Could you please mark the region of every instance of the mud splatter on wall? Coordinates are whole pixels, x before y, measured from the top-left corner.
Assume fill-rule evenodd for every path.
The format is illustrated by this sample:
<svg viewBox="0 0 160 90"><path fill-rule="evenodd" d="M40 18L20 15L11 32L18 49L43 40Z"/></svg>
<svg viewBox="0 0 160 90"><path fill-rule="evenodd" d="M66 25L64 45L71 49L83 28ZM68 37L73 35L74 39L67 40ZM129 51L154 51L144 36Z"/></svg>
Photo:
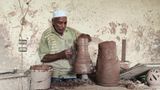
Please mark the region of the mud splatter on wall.
<svg viewBox="0 0 160 90"><path fill-rule="evenodd" d="M148 11L144 13L144 19L146 23L145 25L141 25L137 26L136 31L133 31L133 32L135 35L135 49L137 52L141 52L144 51L144 53L142 53L142 58L143 56L144 61L149 62L160 62L160 30L159 26L155 26L159 24L160 24L159 19L160 15L159 12L154 11L150 10L148 10Z"/></svg>
<svg viewBox="0 0 160 90"><path fill-rule="evenodd" d="M89 0L47 0L49 1L43 0L1 0L0 3L1 12L0 17L0 43L1 53L5 53L6 55L4 58L2 55L0 60L5 62L3 67L5 68L7 63L12 62L10 66L16 68L20 68L23 62L23 67L27 69L31 65L40 63L40 61L37 52L38 45L41 35L44 30L50 26L52 16L52 12L56 9L63 9L68 11L68 26L76 29L81 32L90 34L93 37L102 39L103 41L108 40L112 40L116 41L118 57L121 58L121 43L122 39L127 39L127 53L126 59L132 63L137 64L135 63L154 62L159 62L160 58L160 18L160 1L158 0L117 0L92 0L92 4ZM27 40L27 52L22 53L18 51L19 45L20 47L19 43L20 35L22 39Z"/></svg>

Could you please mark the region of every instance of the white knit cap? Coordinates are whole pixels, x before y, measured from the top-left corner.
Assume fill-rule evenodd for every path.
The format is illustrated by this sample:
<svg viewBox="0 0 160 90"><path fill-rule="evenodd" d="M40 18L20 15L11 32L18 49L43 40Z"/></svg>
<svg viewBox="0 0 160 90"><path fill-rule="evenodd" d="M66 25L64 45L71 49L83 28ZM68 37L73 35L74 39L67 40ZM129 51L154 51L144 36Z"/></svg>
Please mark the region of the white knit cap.
<svg viewBox="0 0 160 90"><path fill-rule="evenodd" d="M67 16L65 11L61 10L57 10L53 12L53 17L60 17Z"/></svg>

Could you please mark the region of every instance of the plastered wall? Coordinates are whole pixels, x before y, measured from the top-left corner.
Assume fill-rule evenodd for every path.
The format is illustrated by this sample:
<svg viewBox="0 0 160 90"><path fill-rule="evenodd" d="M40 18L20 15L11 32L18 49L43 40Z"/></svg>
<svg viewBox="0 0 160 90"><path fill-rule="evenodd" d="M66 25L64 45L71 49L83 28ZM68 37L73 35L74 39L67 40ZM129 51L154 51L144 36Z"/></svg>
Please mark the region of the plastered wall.
<svg viewBox="0 0 160 90"><path fill-rule="evenodd" d="M52 12L56 9L62 9L68 11L68 26L76 29L81 32L90 34L93 38L98 38L104 41L107 40L112 40L116 41L117 47L117 55L121 60L121 47L122 39L126 39L127 43L126 60L131 62L132 65L137 63L156 62L160 62L160 0L1 0L0 3L0 63L0 68L20 68L26 69L30 67L30 65L39 64L40 60L37 53L38 44L42 33L46 28L50 26L52 16ZM26 48L27 46L27 52L19 52L18 48L22 46L19 43L19 39L23 39L27 40ZM93 43L94 44L91 48L97 50L97 44ZM91 57L93 58L97 54L92 53Z"/></svg>

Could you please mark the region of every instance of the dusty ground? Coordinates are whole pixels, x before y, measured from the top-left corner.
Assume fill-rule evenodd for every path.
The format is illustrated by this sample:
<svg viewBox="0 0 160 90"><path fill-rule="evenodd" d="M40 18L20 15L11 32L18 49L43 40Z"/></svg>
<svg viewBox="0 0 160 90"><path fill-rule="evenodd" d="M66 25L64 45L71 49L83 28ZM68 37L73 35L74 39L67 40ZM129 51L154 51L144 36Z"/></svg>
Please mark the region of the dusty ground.
<svg viewBox="0 0 160 90"><path fill-rule="evenodd" d="M126 88L122 87L104 87L95 85L93 86L82 86L74 88L73 90L128 90ZM66 88L66 90L67 90L67 89ZM68 90L69 90L69 89L68 88Z"/></svg>
<svg viewBox="0 0 160 90"><path fill-rule="evenodd" d="M88 86L78 87L73 90L152 90L152 89L145 87L137 87L133 89L128 89L124 87L119 87L121 86L117 87L106 87L95 85L93 86Z"/></svg>
<svg viewBox="0 0 160 90"><path fill-rule="evenodd" d="M105 87L96 85L90 86L92 85L88 86L82 86L74 88L73 90L128 90L126 88L122 87ZM67 90L67 89L66 88L66 90ZM68 88L68 90L69 90L69 89Z"/></svg>
<svg viewBox="0 0 160 90"><path fill-rule="evenodd" d="M160 89L153 89L147 86L137 86L133 89L127 89L127 88L122 86L114 87L105 87L97 85L85 85L87 86L82 86L71 88L63 88L49 89L50 90L160 90Z"/></svg>
<svg viewBox="0 0 160 90"><path fill-rule="evenodd" d="M81 80L76 80L66 81L58 83L56 83L54 84L53 82L51 86L54 86L51 88L55 88L53 89L48 89L51 90L160 90L160 89L158 89L152 88L145 84L140 82L139 80L138 82L138 80L134 82L130 80L120 80L118 84L118 86L114 87L107 87L98 85L90 80L83 80L79 79Z"/></svg>

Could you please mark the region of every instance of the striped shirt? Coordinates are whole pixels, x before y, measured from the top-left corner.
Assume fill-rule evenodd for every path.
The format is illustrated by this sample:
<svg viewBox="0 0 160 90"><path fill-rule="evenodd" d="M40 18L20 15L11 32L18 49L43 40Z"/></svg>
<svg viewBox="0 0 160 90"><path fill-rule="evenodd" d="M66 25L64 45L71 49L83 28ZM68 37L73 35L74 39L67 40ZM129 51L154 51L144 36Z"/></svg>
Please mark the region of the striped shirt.
<svg viewBox="0 0 160 90"><path fill-rule="evenodd" d="M74 42L78 36L79 34L80 33L75 30L71 28L67 27L63 34L63 36L59 35L55 30L53 27L51 27L49 28L45 31L43 33L40 41L39 46L38 52L41 59L42 59L44 55L49 54L54 54L70 48L72 47L73 51L74 49ZM51 65L54 67L53 77L68 77L71 75L68 75L72 69L72 63L74 59L72 57L72 60L69 60L63 59L48 63L45 63ZM70 61L72 62L69 62Z"/></svg>

